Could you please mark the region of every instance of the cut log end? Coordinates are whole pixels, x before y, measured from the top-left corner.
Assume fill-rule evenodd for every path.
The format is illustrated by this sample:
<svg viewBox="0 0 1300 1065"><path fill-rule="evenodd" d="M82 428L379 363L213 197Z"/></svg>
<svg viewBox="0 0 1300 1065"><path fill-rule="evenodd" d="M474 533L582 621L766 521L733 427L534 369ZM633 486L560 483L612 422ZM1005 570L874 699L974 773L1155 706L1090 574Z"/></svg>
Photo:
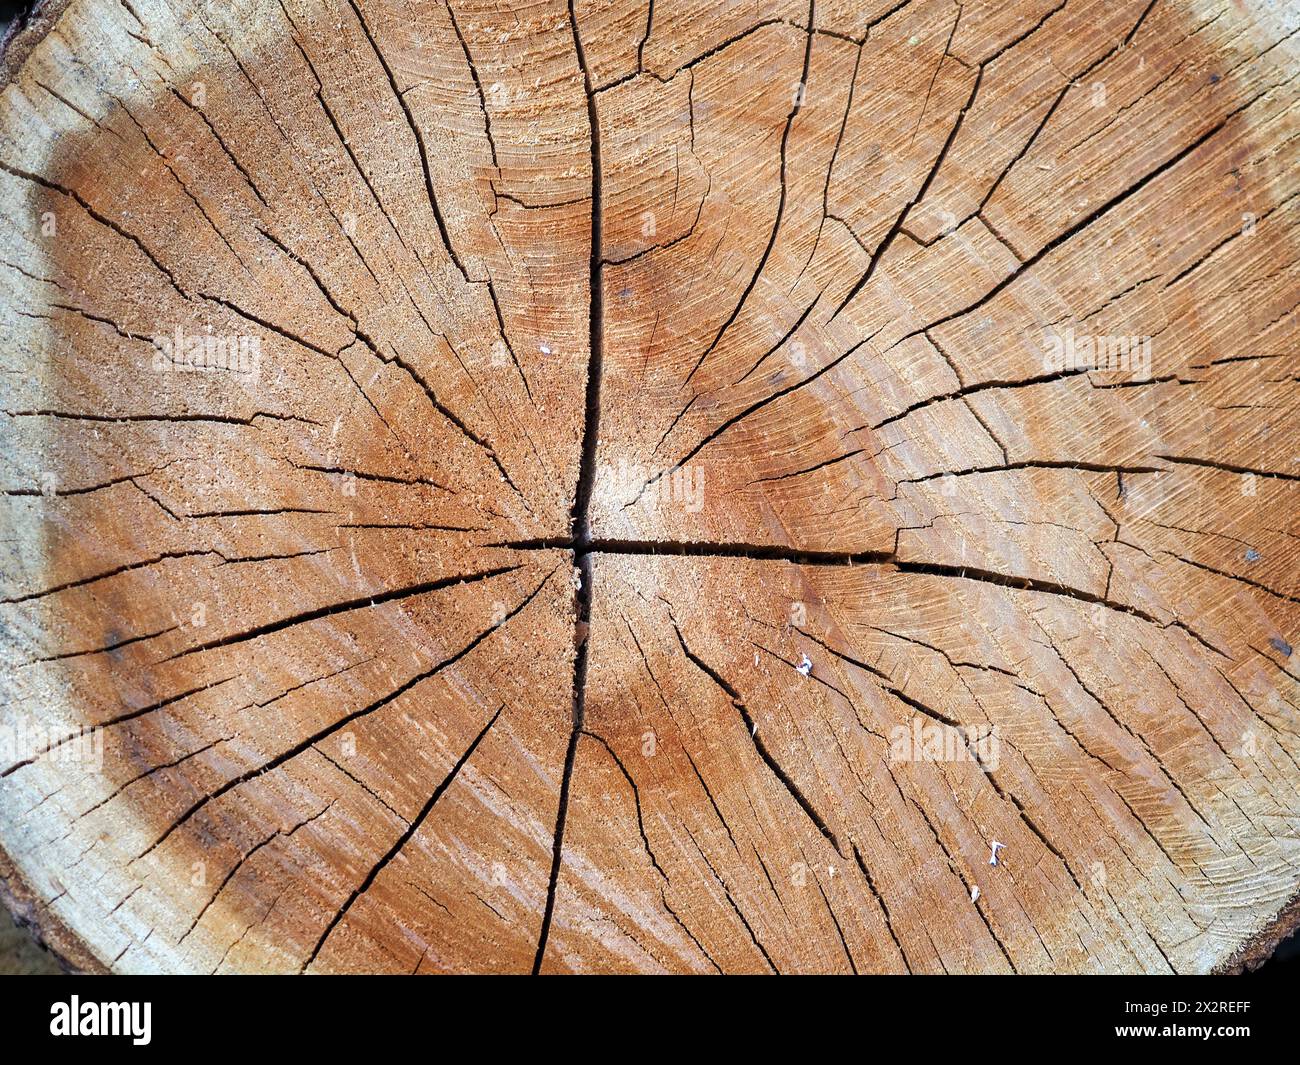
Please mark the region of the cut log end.
<svg viewBox="0 0 1300 1065"><path fill-rule="evenodd" d="M49 2L7 43L0 72L0 315L6 532L0 550L0 879L5 903L75 970L126 972L1206 972L1254 967L1300 919L1300 587L1296 441L1300 12L1291 5L1026 0L1012 4L552 0L507 12L487 1L252 0L242 3Z"/></svg>

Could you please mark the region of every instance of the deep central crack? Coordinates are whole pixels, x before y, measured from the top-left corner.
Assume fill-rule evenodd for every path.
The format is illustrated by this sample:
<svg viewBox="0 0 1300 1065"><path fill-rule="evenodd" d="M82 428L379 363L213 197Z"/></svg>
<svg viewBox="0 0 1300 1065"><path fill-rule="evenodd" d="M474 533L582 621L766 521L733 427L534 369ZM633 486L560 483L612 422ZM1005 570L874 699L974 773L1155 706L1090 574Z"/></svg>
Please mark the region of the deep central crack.
<svg viewBox="0 0 1300 1065"><path fill-rule="evenodd" d="M599 122L590 71L578 28L574 0L568 0L568 15L586 96L590 134L591 186L591 235L589 317L590 324L588 374L586 386L584 426L579 471L571 520L571 532L580 581L576 597L575 642L576 647L573 686L573 722L559 794L550 880L532 973L539 973L544 955L555 903L572 773L585 716L585 691L592 595L590 504L594 484L599 427L602 354L603 312L601 237L602 194Z"/></svg>
<svg viewBox="0 0 1300 1065"><path fill-rule="evenodd" d="M888 564L905 571L943 574L1025 589L1045 591L1086 602L1099 603L1159 624L1158 620L1131 606L1067 586L970 568L899 561L896 549L886 552L811 552L751 544L656 542L596 539L592 532L590 511L596 473L603 347L602 181L599 120L593 83L572 0L568 2L569 21L586 97L590 135L591 193L589 324L589 356L580 462L568 538L545 538L498 545L521 549L564 549L573 551L579 582L576 592L572 724L558 800L550 878L532 973L540 974L555 905L572 776L585 719L585 698L593 591L592 553L708 555L784 561L804 565ZM983 69L981 64L967 102L961 110L936 163L873 256L866 272L837 309L836 316L866 283L900 228L907 209L922 198L933 180L979 88ZM785 197L785 152L792 122L800 109L810 67L815 5L810 4L802 80L783 135L781 205L772 237L748 289L754 286L775 240ZM813 374L742 411L705 438L685 457L684 462L737 421L770 401L811 382L849 357L872 338L868 338ZM743 307L748 291L691 372L692 376ZM1161 172L1223 127L1221 123L1181 154L1151 175ZM1213 651L1218 649L1180 622L1172 621ZM992 291L991 296L1018 274L1018 270ZM1033 262L1059 241L1045 247ZM1075 228L1088 224L1099 211Z"/></svg>

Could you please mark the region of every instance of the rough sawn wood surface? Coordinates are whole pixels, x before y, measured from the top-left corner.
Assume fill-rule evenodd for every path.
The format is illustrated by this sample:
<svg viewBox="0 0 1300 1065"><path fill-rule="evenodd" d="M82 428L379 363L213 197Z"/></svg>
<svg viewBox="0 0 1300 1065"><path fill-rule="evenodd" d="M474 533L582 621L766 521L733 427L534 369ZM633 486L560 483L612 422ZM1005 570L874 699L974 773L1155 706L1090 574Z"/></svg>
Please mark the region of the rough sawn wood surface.
<svg viewBox="0 0 1300 1065"><path fill-rule="evenodd" d="M1300 434L1297 430L1300 146L1300 4L1196 0L756 0L445 0L67 0L47 3L5 47L0 112L0 376L4 532L0 539L0 874L5 900L72 968L126 972L1199 972L1240 968L1263 959L1300 914ZM186 371L186 338L240 340L253 360Z"/></svg>

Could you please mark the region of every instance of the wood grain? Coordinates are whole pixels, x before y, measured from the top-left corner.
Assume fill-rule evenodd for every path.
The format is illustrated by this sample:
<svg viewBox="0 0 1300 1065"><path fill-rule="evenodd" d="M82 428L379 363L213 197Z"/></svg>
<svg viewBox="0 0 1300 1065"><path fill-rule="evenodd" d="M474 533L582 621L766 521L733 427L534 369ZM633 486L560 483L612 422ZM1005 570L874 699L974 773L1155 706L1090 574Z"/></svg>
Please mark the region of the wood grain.
<svg viewBox="0 0 1300 1065"><path fill-rule="evenodd" d="M6 902L75 969L128 972L1206 972L1256 964L1295 922L1300 891L1300 537L1296 501L1300 5L1171 0L785 2L369 0L70 0L46 5L5 47L0 112L0 301L4 515L0 576L0 877Z"/></svg>

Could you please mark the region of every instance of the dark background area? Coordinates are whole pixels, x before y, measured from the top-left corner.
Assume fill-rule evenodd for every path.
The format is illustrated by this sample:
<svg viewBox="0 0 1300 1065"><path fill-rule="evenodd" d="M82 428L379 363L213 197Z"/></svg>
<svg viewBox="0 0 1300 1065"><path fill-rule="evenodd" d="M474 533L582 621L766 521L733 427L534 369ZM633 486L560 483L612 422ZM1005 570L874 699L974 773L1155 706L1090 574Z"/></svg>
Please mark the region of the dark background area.
<svg viewBox="0 0 1300 1065"><path fill-rule="evenodd" d="M33 5L30 1L26 2L22 0L0 0L0 31L7 28L8 24L17 16L26 14Z"/></svg>
<svg viewBox="0 0 1300 1065"><path fill-rule="evenodd" d="M1282 942L1272 957L1256 971L1260 975L1297 977L1300 973L1300 930Z"/></svg>

